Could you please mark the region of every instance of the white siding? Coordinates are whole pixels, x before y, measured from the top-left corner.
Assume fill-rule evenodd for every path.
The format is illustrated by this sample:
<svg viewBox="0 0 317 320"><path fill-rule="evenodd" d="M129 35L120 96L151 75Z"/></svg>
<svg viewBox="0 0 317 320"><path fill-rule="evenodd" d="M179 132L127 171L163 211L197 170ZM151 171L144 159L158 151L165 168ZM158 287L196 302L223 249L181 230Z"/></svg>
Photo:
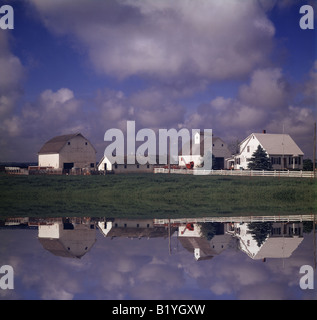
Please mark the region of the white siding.
<svg viewBox="0 0 317 320"><path fill-rule="evenodd" d="M48 167L59 168L59 154L40 154L39 157L39 166L42 167Z"/></svg>
<svg viewBox="0 0 317 320"><path fill-rule="evenodd" d="M235 165L235 169L241 169L239 168L248 169L248 165L249 161L248 161L252 156L252 155L256 150L259 145L263 148L263 147L258 140L253 134L250 138L251 139L246 139L246 141L240 145L240 154L239 156L240 160L240 164L237 164Z"/></svg>
<svg viewBox="0 0 317 320"><path fill-rule="evenodd" d="M58 223L54 223L53 225L39 225L38 232L38 237L41 238L48 238L57 239L61 237L62 224Z"/></svg>
<svg viewBox="0 0 317 320"><path fill-rule="evenodd" d="M96 168L100 171L104 171L105 169L105 164L108 165L106 166L107 170L107 171L111 171L112 169L112 165L108 158L107 157L103 157L101 161L98 165L98 168Z"/></svg>

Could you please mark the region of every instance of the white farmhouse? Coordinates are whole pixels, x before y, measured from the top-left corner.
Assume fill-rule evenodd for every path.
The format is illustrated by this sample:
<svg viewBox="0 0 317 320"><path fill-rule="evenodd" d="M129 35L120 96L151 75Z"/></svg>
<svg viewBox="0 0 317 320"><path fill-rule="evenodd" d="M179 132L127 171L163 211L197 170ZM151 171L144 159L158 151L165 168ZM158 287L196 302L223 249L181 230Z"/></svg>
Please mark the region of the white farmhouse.
<svg viewBox="0 0 317 320"><path fill-rule="evenodd" d="M303 158L304 154L302 151L294 141L288 134L267 134L264 129L263 133L252 133L240 143L240 151L238 155L234 156L234 158L228 161L232 163L229 167L236 169L248 169L248 165L253 154L255 152L259 145L265 150L271 161L274 170L293 169L303 169Z"/></svg>
<svg viewBox="0 0 317 320"><path fill-rule="evenodd" d="M51 167L57 169L69 170L73 168L94 168L96 163L96 151L92 144L80 133L72 134L58 136L53 138L45 143L40 150L38 154L38 162L39 167Z"/></svg>

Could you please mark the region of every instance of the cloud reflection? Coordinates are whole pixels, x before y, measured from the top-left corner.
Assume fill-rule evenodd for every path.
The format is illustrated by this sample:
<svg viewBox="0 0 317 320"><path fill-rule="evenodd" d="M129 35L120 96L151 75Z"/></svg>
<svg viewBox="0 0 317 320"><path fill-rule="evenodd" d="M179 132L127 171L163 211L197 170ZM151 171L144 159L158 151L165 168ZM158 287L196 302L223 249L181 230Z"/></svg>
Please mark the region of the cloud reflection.
<svg viewBox="0 0 317 320"><path fill-rule="evenodd" d="M313 233L305 235L302 242L289 258L266 259L266 261L252 259L238 248L230 247L208 260L197 261L192 253L182 247L174 235L171 239L171 254L169 254L169 239L164 237L134 239L117 237L113 239L103 236L97 229L95 245L79 259L67 258L55 255L43 248L38 239L38 230L8 230L0 229L0 264L11 264L15 272L15 290L0 290L0 299L59 299L63 300L76 299L147 299L155 300L166 299L172 300L193 299L317 299L316 290L301 290L299 286L299 269L303 264L313 265Z"/></svg>

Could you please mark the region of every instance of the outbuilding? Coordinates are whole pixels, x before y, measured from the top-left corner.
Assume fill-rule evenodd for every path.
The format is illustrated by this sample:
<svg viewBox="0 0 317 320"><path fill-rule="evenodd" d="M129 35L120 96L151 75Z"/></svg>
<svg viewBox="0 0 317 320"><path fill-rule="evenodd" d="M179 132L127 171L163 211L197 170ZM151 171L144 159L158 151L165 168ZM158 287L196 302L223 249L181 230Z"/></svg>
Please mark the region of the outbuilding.
<svg viewBox="0 0 317 320"><path fill-rule="evenodd" d="M38 163L39 167L50 167L56 169L62 169L67 172L73 168L81 168L79 169L87 168L94 169L96 164L96 150L92 144L80 133L70 134L65 135L57 136L51 139L44 144L40 150L38 154Z"/></svg>

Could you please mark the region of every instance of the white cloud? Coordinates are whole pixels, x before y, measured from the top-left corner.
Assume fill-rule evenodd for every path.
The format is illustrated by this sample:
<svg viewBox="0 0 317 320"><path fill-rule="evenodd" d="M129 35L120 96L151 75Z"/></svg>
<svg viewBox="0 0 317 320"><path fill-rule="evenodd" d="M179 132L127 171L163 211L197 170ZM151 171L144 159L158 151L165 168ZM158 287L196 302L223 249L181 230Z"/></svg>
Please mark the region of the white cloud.
<svg viewBox="0 0 317 320"><path fill-rule="evenodd" d="M208 80L224 79L243 76L247 74L256 66L266 63L268 55L271 50L275 29L263 10L256 2L249 0L241 2L233 1L214 1L198 0L194 2L189 0L159 1L148 0L140 1L119 0L110 2L96 2L92 4L82 0L80 4L71 2L32 0L33 4L36 8L45 24L50 30L58 34L74 35L77 40L87 49L91 62L94 66L96 71L123 78L133 75L143 75L164 81L171 84L183 86L189 81L192 83Z"/></svg>
<svg viewBox="0 0 317 320"><path fill-rule="evenodd" d="M288 98L289 94L288 91L287 84L282 74L281 69L272 69L259 69L254 71L251 77L250 85L245 85L241 86L239 93L239 98L242 102L260 109L260 108L264 110L269 109L283 109L287 103Z"/></svg>

